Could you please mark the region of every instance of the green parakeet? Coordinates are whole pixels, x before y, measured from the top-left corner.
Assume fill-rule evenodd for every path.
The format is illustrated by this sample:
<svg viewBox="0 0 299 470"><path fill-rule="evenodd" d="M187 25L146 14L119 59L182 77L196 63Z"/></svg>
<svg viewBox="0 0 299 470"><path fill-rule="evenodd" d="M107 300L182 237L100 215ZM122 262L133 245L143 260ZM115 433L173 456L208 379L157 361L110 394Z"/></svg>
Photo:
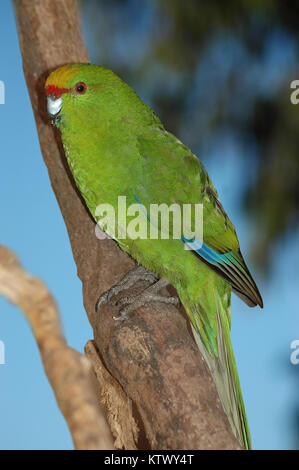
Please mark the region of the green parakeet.
<svg viewBox="0 0 299 470"><path fill-rule="evenodd" d="M138 203L148 215L152 204L178 205L183 208L185 204L203 204L203 237L201 241L184 237L135 238L113 235L122 249L130 254L138 263L162 278L166 278L175 287L189 317L197 343L211 371L223 406L236 436L246 448L250 448L250 438L238 375L230 337L231 317L230 313L231 289L250 306L263 305L261 296L241 254L235 229L219 201L217 193L204 167L191 150L165 129L158 117L137 95L132 89L110 70L90 64L71 64L59 68L50 74L46 82L46 92L48 99L48 111L61 134L67 160L76 183L94 219L98 221L97 207L101 204L109 204L115 209L117 225L118 217L118 196L126 196L126 206ZM152 224L151 218L147 217L148 227ZM161 224L156 229L161 233Z"/></svg>

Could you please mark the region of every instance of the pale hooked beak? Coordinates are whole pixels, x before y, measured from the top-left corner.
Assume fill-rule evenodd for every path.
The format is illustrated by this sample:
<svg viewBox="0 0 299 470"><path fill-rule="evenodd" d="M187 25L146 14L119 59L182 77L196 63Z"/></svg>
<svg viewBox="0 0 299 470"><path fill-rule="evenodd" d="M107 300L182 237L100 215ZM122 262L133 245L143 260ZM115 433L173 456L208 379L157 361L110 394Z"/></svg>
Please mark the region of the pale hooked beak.
<svg viewBox="0 0 299 470"><path fill-rule="evenodd" d="M56 98L55 94L50 94L47 98L47 110L54 125L60 118L59 114L60 112L62 107L62 103L63 101L61 97L60 98Z"/></svg>

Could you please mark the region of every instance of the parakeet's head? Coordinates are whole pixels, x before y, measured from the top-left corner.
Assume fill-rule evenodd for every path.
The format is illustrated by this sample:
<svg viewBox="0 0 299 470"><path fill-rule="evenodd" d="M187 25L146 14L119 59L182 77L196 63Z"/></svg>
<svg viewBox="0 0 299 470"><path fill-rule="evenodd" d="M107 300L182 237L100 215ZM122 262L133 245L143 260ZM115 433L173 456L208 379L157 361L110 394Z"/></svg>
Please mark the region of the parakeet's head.
<svg viewBox="0 0 299 470"><path fill-rule="evenodd" d="M144 113L146 107L133 90L116 75L110 70L96 65L81 63L75 64L68 64L57 69L50 74L45 85L47 97L47 108L53 123L59 127L80 121L80 126L91 125L96 121L106 119L136 118L140 113Z"/></svg>

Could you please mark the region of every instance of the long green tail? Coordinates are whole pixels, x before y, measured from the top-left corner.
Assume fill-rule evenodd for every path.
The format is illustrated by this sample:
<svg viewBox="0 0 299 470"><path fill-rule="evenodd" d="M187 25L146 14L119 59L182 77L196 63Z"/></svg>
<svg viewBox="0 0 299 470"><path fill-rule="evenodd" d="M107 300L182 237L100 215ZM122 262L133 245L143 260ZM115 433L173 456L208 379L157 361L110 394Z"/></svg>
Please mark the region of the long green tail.
<svg viewBox="0 0 299 470"><path fill-rule="evenodd" d="M200 350L208 365L215 383L219 396L220 400L236 437L245 449L251 449L251 441L241 389L234 355L230 338L230 311L226 310L231 308L226 302L222 302L219 294L214 290L216 314L217 335L216 344L208 352L207 345L207 334L202 331L205 329L198 325L203 323L199 319L199 312L195 313L193 308L186 308L188 314L190 318L195 339ZM200 330L204 333L200 336ZM200 316L202 319L202 311Z"/></svg>

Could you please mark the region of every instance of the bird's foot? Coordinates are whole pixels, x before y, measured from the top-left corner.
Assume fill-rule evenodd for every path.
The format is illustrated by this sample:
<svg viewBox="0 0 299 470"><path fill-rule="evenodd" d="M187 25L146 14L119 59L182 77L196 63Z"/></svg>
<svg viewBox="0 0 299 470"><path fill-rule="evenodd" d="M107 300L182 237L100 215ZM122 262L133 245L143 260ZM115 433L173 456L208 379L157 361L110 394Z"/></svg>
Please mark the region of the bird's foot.
<svg viewBox="0 0 299 470"><path fill-rule="evenodd" d="M122 292L129 289L135 285L139 281L148 281L152 284L158 280L155 274L147 271L142 266L138 266L127 273L123 279L122 279L108 290L101 295L96 304L96 311L98 312L101 305L110 302L112 298L116 296Z"/></svg>
<svg viewBox="0 0 299 470"><path fill-rule="evenodd" d="M157 293L169 284L168 279L164 278L157 281L152 285L144 290L136 296L129 296L121 298L116 304L117 306L122 307L119 312L119 317L114 317L115 321L123 320L132 312L140 307L144 306L146 303L153 302L160 302L177 306L179 306L180 302L179 298L174 296L172 297L159 294Z"/></svg>
<svg viewBox="0 0 299 470"><path fill-rule="evenodd" d="M164 278L159 280L155 274L147 271L143 267L139 266L129 272L120 282L113 286L107 291L103 293L97 302L96 306L96 310L98 313L101 306L110 302L112 298L133 287L137 282L142 281L150 282L150 286L145 289L136 295L129 296L125 296L116 301L115 305L120 308L118 317L114 317L115 321L124 320L130 313L149 302L161 302L178 306L180 305L180 301L178 297L170 297L159 294L160 291L169 284L168 280Z"/></svg>

